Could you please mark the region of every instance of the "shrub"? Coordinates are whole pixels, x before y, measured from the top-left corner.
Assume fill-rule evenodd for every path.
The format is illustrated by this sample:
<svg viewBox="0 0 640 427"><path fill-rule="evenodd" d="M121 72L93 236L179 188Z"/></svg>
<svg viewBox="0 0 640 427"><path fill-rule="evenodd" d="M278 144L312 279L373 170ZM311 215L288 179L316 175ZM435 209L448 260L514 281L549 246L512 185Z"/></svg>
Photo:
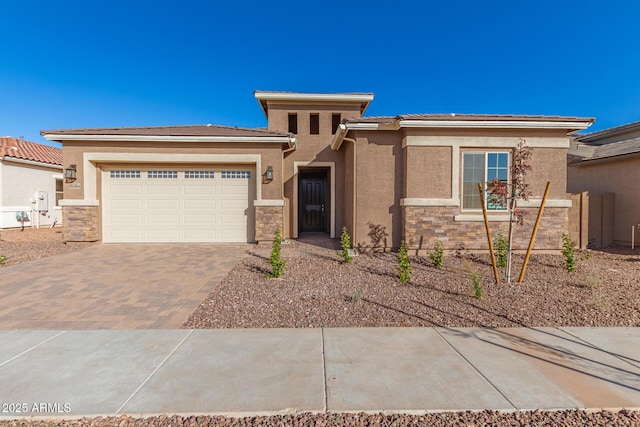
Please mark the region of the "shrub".
<svg viewBox="0 0 640 427"><path fill-rule="evenodd" d="M6 257L5 256L1 256L0 254L0 265L3 265L6 259Z"/></svg>
<svg viewBox="0 0 640 427"><path fill-rule="evenodd" d="M508 254L508 250L509 246L507 238L501 234L498 234L496 239L494 243L494 248L498 267L503 268L507 267Z"/></svg>
<svg viewBox="0 0 640 427"><path fill-rule="evenodd" d="M413 272L410 259L408 253L407 247L403 239L398 254L398 270L399 280L401 284L405 284L407 282L411 280Z"/></svg>
<svg viewBox="0 0 640 427"><path fill-rule="evenodd" d="M342 251L339 253L347 264L351 263L353 258L349 253L349 249L351 248L351 240L347 228L343 225L341 236L340 238Z"/></svg>
<svg viewBox="0 0 640 427"><path fill-rule="evenodd" d="M475 298L479 300L483 298L483 293L481 281L479 274L475 270L471 270L469 274L472 281L473 287L474 285L474 290Z"/></svg>
<svg viewBox="0 0 640 427"><path fill-rule="evenodd" d="M564 262L565 267L568 272L572 272L576 270L575 249L574 244L570 238L567 234L563 234L562 237L562 251L561 251L565 261Z"/></svg>
<svg viewBox="0 0 640 427"><path fill-rule="evenodd" d="M272 268L271 272L266 274L271 278L280 278L284 272L286 266L286 262L281 259L281 249L282 241L281 234L279 228L275 231L275 238L272 245L272 250L270 258L270 263Z"/></svg>
<svg viewBox="0 0 640 427"><path fill-rule="evenodd" d="M444 257L444 250L442 242L437 239L434 247L434 251L429 253L428 255L431 260L433 264L436 268L441 269L443 265Z"/></svg>

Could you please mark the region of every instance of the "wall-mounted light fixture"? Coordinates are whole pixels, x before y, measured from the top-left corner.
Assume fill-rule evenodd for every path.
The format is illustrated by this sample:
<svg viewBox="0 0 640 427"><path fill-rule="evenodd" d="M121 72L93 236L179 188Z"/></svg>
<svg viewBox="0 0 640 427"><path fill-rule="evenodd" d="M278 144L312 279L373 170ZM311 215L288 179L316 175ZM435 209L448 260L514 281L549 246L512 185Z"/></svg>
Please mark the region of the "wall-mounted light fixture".
<svg viewBox="0 0 640 427"><path fill-rule="evenodd" d="M76 179L76 164L72 164L67 168L65 170L65 178L68 182L71 181L75 181Z"/></svg>
<svg viewBox="0 0 640 427"><path fill-rule="evenodd" d="M267 166L266 172L265 175L265 179L267 182L271 182L273 180L274 174L273 167L271 166Z"/></svg>

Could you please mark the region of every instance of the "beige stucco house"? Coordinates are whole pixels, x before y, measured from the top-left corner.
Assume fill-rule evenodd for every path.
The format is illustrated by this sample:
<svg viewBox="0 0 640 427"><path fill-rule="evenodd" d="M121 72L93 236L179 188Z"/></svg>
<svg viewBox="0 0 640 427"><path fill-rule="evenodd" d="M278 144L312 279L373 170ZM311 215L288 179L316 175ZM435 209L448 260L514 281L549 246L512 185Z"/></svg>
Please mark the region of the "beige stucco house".
<svg viewBox="0 0 640 427"><path fill-rule="evenodd" d="M632 227L640 226L640 121L578 136L572 142L569 152L568 179L567 188L569 192L589 192L593 201L594 197L605 206L590 206L589 231L589 238L597 246L605 246L611 243L631 245ZM635 245L640 245L640 227L634 230Z"/></svg>
<svg viewBox="0 0 640 427"><path fill-rule="evenodd" d="M449 249L486 247L479 194L474 182L491 180L495 175L508 179L511 151L522 137L534 149L531 182L534 194L541 197L547 180L554 182L536 247L558 249L561 234L567 230L566 157L570 132L589 127L593 119L573 117L447 114L403 115L388 117L367 117L363 115L375 96L369 93L322 94L256 91L255 96L267 119L268 128L252 129L208 125L128 128L44 130L44 138L63 143L65 168L75 170L76 178L65 182L63 206L66 239L111 242L256 242L272 239L276 228L280 228L285 238L297 238L303 233L322 233L337 238L345 225L356 248L394 249L405 239L413 249L431 249L437 238ZM506 232L506 212L495 210L489 213L494 230ZM537 209L539 198L521 206L525 209Z"/></svg>
<svg viewBox="0 0 640 427"><path fill-rule="evenodd" d="M35 143L8 136L0 138L0 228L10 228L26 226L33 227L48 226L61 223L61 208L56 204L62 197L63 192L62 161L62 149Z"/></svg>

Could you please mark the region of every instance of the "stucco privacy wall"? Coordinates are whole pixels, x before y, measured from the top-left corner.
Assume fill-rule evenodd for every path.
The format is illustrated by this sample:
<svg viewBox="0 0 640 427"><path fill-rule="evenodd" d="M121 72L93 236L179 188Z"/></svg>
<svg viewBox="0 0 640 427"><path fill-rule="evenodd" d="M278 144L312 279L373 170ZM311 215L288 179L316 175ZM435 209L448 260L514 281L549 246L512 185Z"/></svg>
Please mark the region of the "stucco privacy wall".
<svg viewBox="0 0 640 427"><path fill-rule="evenodd" d="M342 152L331 151L329 144L332 134L332 114L339 114L343 117L360 117L360 109L358 105L327 103L316 103L308 105L280 102L270 102L268 112L269 130L284 132L288 132L288 118L290 113L297 113L297 149L284 155L282 179L284 183L284 193L285 205L284 210L285 238L298 237L298 182L300 169L318 169L328 171L329 181L332 168L335 182L328 182L328 199L334 200L333 205L328 206L333 215L333 224L329 224L329 230L331 237L337 237L340 233L341 228L346 224L346 210L343 202L346 196L344 183L345 177L345 158ZM310 134L310 114L319 114L319 134Z"/></svg>
<svg viewBox="0 0 640 427"><path fill-rule="evenodd" d="M436 239L442 241L446 249L470 248L477 249L487 247L481 211L465 211L461 209L461 184L462 156L465 151L511 151L523 136L527 145L534 149L531 161L532 169L527 176L533 196L529 203L522 203L522 208L529 213L529 222L534 222L547 181L553 182L536 243L536 249L559 249L562 236L568 230L568 211L571 201L566 199L566 150L569 138L561 131L501 130L412 130L405 132L357 132L358 142L356 149L356 218L354 244L362 249L371 248L377 249L397 248L404 239L412 249L421 250L432 249ZM507 233L505 211L489 213L494 233ZM526 247L529 236L516 238L516 248ZM529 234L525 226L520 232Z"/></svg>
<svg viewBox="0 0 640 427"><path fill-rule="evenodd" d="M590 196L611 192L615 194L613 211L615 216L613 236L614 243L631 245L631 226L640 224L640 155L628 155L623 157L589 161L582 163L569 165L567 188L568 192L589 191ZM640 245L640 233L636 233L636 245ZM590 238L592 233L590 229Z"/></svg>
<svg viewBox="0 0 640 427"><path fill-rule="evenodd" d="M21 223L16 220L16 213L24 211L29 215L30 222L25 222L25 226L49 226L54 223L62 224L62 212L60 207L56 206L56 179L62 179L62 167L48 167L44 164L40 166L18 161L5 160L0 161L0 228L20 227ZM44 214L35 212L35 199L37 190L47 192L48 209Z"/></svg>
<svg viewBox="0 0 640 427"><path fill-rule="evenodd" d="M102 227L100 210L101 202L101 171L103 167L123 164L132 166L175 165L214 165L226 164L230 165L245 164L255 168L255 200L250 201L255 205L260 205L260 209L255 209L255 217L250 219L255 222L267 218L273 222L273 212L282 208L282 144L268 143L156 142L125 141L106 144L89 141L71 141L64 144L65 165L75 164L77 168L77 179L72 182L65 182L65 199L62 204L65 217L74 218L74 222L64 229L65 237L69 241L82 237L86 240L100 240ZM268 182L262 178L268 165L274 168L274 179ZM275 208L269 211L268 206ZM264 214L267 209L270 214Z"/></svg>

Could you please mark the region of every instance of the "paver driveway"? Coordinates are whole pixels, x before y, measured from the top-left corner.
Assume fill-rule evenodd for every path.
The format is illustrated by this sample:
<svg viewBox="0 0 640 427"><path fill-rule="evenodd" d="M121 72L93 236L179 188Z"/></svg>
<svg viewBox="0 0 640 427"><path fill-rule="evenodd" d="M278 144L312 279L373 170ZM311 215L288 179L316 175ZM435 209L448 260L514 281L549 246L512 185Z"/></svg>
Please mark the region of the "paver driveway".
<svg viewBox="0 0 640 427"><path fill-rule="evenodd" d="M178 328L240 259L251 246L246 244L136 245L114 245L95 245L85 249L0 269L0 329L127 329Z"/></svg>

